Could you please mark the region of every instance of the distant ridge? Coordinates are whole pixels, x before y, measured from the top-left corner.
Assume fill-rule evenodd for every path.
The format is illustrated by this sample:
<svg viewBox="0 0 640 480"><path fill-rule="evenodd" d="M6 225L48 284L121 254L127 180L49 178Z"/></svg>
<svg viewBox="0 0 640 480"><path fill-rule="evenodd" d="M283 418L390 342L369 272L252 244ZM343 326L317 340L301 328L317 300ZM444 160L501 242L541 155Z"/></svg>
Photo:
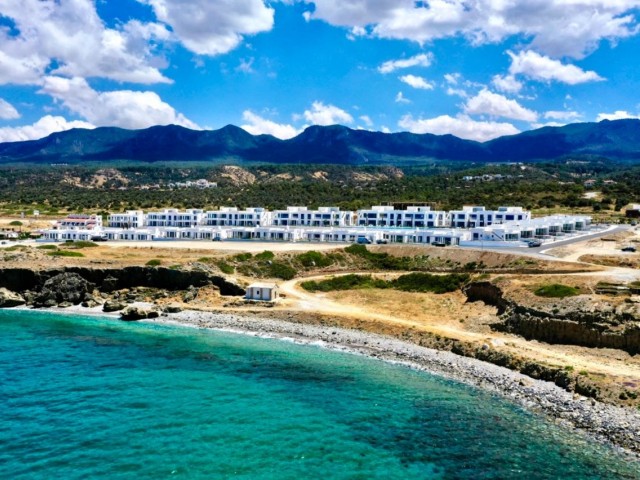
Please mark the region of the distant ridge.
<svg viewBox="0 0 640 480"><path fill-rule="evenodd" d="M76 129L52 134L42 139L22 142L0 143L0 163L67 163L74 164L96 161L124 160L144 162L167 161L221 161L231 163L257 162L274 163L331 164L361 165L366 164L420 164L426 161L529 162L562 158L595 156L634 163L640 161L640 119L621 120L571 124L561 127L546 127L515 135L502 137L483 143L461 139L452 135L442 135L402 133L385 133L351 129L343 126L310 126L293 139L281 140L269 135L253 135L231 124L214 131L197 131L174 125L156 126L141 130L128 130L112 127L103 127L92 130Z"/></svg>

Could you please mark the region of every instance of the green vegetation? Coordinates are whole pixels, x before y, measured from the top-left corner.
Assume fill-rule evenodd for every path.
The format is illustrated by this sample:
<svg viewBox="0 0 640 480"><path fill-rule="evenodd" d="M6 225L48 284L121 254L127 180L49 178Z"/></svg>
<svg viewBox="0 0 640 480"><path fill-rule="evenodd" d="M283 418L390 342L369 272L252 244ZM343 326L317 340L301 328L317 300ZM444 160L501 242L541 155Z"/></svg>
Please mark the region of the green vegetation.
<svg viewBox="0 0 640 480"><path fill-rule="evenodd" d="M235 273L235 267L231 265L224 261L220 261L216 263L216 266L224 273L230 275Z"/></svg>
<svg viewBox="0 0 640 480"><path fill-rule="evenodd" d="M253 256L252 254L247 252L248 253L240 253L233 256L233 260L240 262L245 262L251 259Z"/></svg>
<svg viewBox="0 0 640 480"><path fill-rule="evenodd" d="M299 262L302 266L307 268L314 267L318 267L320 268L329 266L334 263L334 257L331 255L325 255L319 252L315 251L309 251L295 256L295 261Z"/></svg>
<svg viewBox="0 0 640 480"><path fill-rule="evenodd" d="M267 261L272 260L275 258L275 254L273 252L269 251L263 251L262 253L256 254L254 258L259 261Z"/></svg>
<svg viewBox="0 0 640 480"><path fill-rule="evenodd" d="M565 285L561 284L548 284L550 285L545 285L538 288L534 291L534 294L541 297L552 298L562 298L579 295L580 293L578 288Z"/></svg>
<svg viewBox="0 0 640 480"><path fill-rule="evenodd" d="M152 259L147 262L146 263L147 266L160 266L162 263L163 262L159 259Z"/></svg>
<svg viewBox="0 0 640 480"><path fill-rule="evenodd" d="M371 275L360 275L352 274L333 277L319 281L308 281L300 283L303 289L313 292L324 292L368 288L392 289L410 292L427 292L441 294L458 290L461 286L469 280L469 275L463 274L434 275L422 273L411 273L389 281L372 277Z"/></svg>
<svg viewBox="0 0 640 480"><path fill-rule="evenodd" d="M266 277L279 278L283 280L291 280L296 276L297 272L294 268L287 264L282 262L273 262L270 264L268 264Z"/></svg>
<svg viewBox="0 0 640 480"><path fill-rule="evenodd" d="M60 257L84 257L85 255L80 252L68 250L58 250L47 253L47 255L51 256Z"/></svg>
<svg viewBox="0 0 640 480"><path fill-rule="evenodd" d="M96 243L89 241L75 241L71 242L65 242L62 246L65 248L79 249L88 248L98 247L99 245Z"/></svg>
<svg viewBox="0 0 640 480"><path fill-rule="evenodd" d="M19 226L17 227L23 226L23 223L21 221L17 221L17 220L9 223L10 226Z"/></svg>
<svg viewBox="0 0 640 480"><path fill-rule="evenodd" d="M49 244L45 245L37 246L36 249L43 250L58 250L58 246L56 245Z"/></svg>

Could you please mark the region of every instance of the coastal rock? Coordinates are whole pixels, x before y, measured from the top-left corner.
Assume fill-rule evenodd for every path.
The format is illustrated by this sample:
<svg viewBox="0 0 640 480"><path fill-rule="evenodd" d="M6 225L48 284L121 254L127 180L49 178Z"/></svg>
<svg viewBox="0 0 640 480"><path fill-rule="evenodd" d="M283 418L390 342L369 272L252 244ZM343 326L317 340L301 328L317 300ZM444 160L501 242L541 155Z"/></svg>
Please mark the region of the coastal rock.
<svg viewBox="0 0 640 480"><path fill-rule="evenodd" d="M5 288L0 288L0 308L10 308L23 305L26 303L26 300L20 295Z"/></svg>
<svg viewBox="0 0 640 480"><path fill-rule="evenodd" d="M198 289L192 286L190 286L183 296L183 302L188 303L196 299L196 298L198 294Z"/></svg>
<svg viewBox="0 0 640 480"><path fill-rule="evenodd" d="M183 309L179 304L173 303L165 306L164 305L163 312L168 313L178 313L184 310Z"/></svg>
<svg viewBox="0 0 640 480"><path fill-rule="evenodd" d="M127 307L126 303L115 300L107 300L103 305L103 311L106 312L113 312L122 310Z"/></svg>
<svg viewBox="0 0 640 480"><path fill-rule="evenodd" d="M57 275L47 280L44 284L42 289L34 300L34 306L39 307L47 307L67 302L74 305L80 304L90 292L94 290L94 285L86 280L78 274L65 272Z"/></svg>
<svg viewBox="0 0 640 480"><path fill-rule="evenodd" d="M148 307L131 305L121 312L121 319L127 321L132 321L150 318L155 318L159 317L159 312L156 310Z"/></svg>

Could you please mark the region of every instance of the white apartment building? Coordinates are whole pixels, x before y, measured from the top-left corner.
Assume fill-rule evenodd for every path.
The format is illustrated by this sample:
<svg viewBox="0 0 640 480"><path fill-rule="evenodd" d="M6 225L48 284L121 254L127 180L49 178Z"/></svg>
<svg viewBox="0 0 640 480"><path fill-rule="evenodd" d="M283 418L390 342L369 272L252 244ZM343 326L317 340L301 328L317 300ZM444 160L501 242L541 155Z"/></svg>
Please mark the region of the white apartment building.
<svg viewBox="0 0 640 480"><path fill-rule="evenodd" d="M320 207L316 210L310 210L306 207L287 207L287 210L275 210L273 214L271 225L276 226L304 226L308 227L331 226L339 227L350 226L354 224L354 213L350 211L342 211L337 207Z"/></svg>
<svg viewBox="0 0 640 480"><path fill-rule="evenodd" d="M243 210L233 207L222 207L216 211L209 211L205 212L204 221L204 225L211 226L242 226L253 227L263 225L270 225L271 221L272 213L263 208L250 208Z"/></svg>
<svg viewBox="0 0 640 480"><path fill-rule="evenodd" d="M572 235L582 231L588 230L591 223L591 217L586 216L560 215L551 216L517 222L508 222L482 227L475 227L471 229L471 239L475 241L494 241L509 242L533 239L548 240L553 239L567 235Z"/></svg>
<svg viewBox="0 0 640 480"><path fill-rule="evenodd" d="M443 211L432 211L429 206L410 206L405 210L397 210L390 206L374 206L370 209L362 210L358 210L358 226L392 227L401 228L438 228L448 226L447 221L447 213Z"/></svg>
<svg viewBox="0 0 640 480"><path fill-rule="evenodd" d="M531 216L530 212L526 211L521 207L507 206L499 207L498 210L487 210L482 206L465 206L460 210L449 211L449 225L454 228L469 228L482 227L514 221L518 222L530 220Z"/></svg>
<svg viewBox="0 0 640 480"><path fill-rule="evenodd" d="M149 212L147 215L147 226L152 227L175 227L186 228L196 226L201 224L204 218L204 212L200 209L188 209L184 211L180 211L176 209L165 209L160 212Z"/></svg>
<svg viewBox="0 0 640 480"><path fill-rule="evenodd" d="M143 211L139 210L129 210L124 213L118 213L110 214L108 217L107 226L113 228L121 228L125 229L136 228L142 228L145 224L145 215Z"/></svg>
<svg viewBox="0 0 640 480"><path fill-rule="evenodd" d="M54 228L62 230L74 229L81 230L91 230L103 227L102 226L102 217L99 215L75 214L69 214L67 217L61 220L57 221Z"/></svg>

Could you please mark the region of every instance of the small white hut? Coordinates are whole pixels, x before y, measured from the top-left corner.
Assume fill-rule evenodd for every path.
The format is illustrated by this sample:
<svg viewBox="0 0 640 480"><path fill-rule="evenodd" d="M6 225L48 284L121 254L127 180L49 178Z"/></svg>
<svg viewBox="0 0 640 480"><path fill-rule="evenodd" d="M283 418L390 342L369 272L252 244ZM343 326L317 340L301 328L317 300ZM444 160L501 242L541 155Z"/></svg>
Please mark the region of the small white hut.
<svg viewBox="0 0 640 480"><path fill-rule="evenodd" d="M248 286L246 292L245 299L249 300L264 301L272 302L278 300L279 293L278 286L274 283L255 283Z"/></svg>

